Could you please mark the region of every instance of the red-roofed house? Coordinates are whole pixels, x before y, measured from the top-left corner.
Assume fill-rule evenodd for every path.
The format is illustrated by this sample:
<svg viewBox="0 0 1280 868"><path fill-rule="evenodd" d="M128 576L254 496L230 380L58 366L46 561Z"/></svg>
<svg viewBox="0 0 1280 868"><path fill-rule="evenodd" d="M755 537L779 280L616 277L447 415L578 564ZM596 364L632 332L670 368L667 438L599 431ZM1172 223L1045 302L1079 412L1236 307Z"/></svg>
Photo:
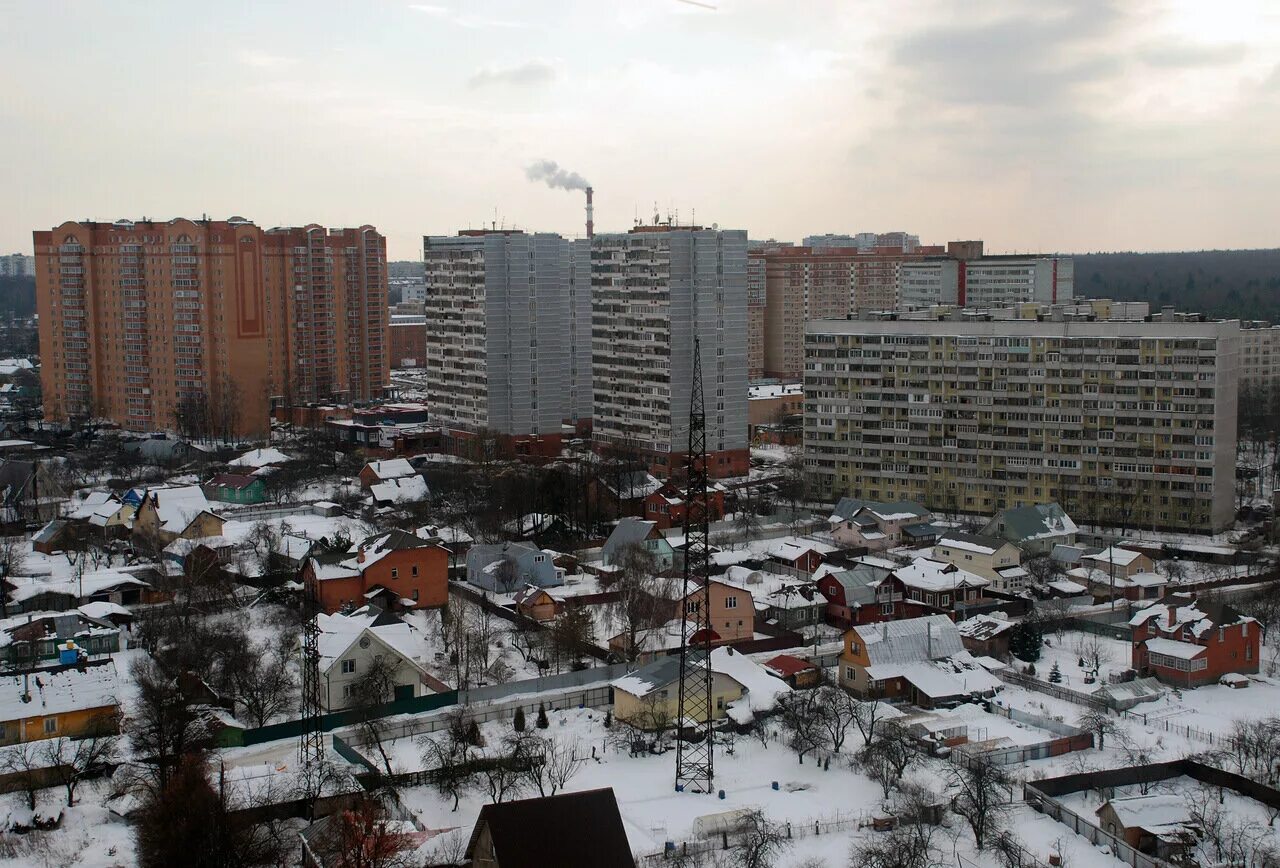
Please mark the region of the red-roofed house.
<svg viewBox="0 0 1280 868"><path fill-rule="evenodd" d="M205 496L211 500L230 503L245 504L255 504L264 502L267 498L262 477L245 474L224 473L215 476L201 486Z"/></svg>
<svg viewBox="0 0 1280 868"><path fill-rule="evenodd" d="M668 481L660 488L645 497L643 501L644 519L656 522L658 530L665 530L683 524L687 508L683 491ZM718 521L724 518L725 510L724 489L716 485L706 496L708 521Z"/></svg>
<svg viewBox="0 0 1280 868"><path fill-rule="evenodd" d="M788 683L791 687L800 689L818 686L821 679L821 670L814 662L791 655L781 654L763 664L766 671Z"/></svg>

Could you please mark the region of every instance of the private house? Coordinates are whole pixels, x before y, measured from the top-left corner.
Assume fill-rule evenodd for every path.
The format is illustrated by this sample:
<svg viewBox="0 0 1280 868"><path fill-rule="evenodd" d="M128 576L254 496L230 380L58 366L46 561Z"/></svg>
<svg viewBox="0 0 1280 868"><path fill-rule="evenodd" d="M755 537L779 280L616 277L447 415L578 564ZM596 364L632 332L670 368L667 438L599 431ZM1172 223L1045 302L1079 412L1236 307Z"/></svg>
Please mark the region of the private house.
<svg viewBox="0 0 1280 868"><path fill-rule="evenodd" d="M607 645L610 651L619 659L632 659L642 664L678 651L684 640L684 630L690 629L688 643L694 646L713 646L721 643L721 639L714 629L704 630L697 628L696 624L677 617L656 626L638 630L635 636L635 652L632 653L631 634L625 630L609 638Z"/></svg>
<svg viewBox="0 0 1280 868"><path fill-rule="evenodd" d="M605 566L617 566L627 547L637 545L648 551L653 557L655 570L659 573L664 573L674 568L675 556L671 545L661 532L656 522L643 520L632 517L624 517L618 523L602 547L602 559Z"/></svg>
<svg viewBox="0 0 1280 868"><path fill-rule="evenodd" d="M783 566L808 575L814 574L824 562L825 557L839 550L835 546L805 538L786 538L775 543L766 551L770 560Z"/></svg>
<svg viewBox="0 0 1280 868"><path fill-rule="evenodd" d="M444 525L425 525L417 529L417 535L443 545L450 553L450 578L461 578L460 571L460 566L465 567L467 553L474 542L474 538L465 530L459 527Z"/></svg>
<svg viewBox="0 0 1280 868"><path fill-rule="evenodd" d="M713 721L729 717L740 723L750 722L755 712L772 710L778 696L789 691L788 685L745 656L726 646L711 650L711 666L713 677L710 716ZM646 730L665 729L675 723L678 707L680 660L678 655L665 655L612 682L615 718Z"/></svg>
<svg viewBox="0 0 1280 868"><path fill-rule="evenodd" d="M553 556L533 545L517 542L506 542L495 544L472 545L467 552L466 559L467 582L475 587L495 593L511 593L524 586L550 587L562 584L564 573L555 566Z"/></svg>
<svg viewBox="0 0 1280 868"><path fill-rule="evenodd" d="M1112 597L1135 602L1157 600L1163 596L1170 583L1166 577L1153 572L1139 572L1127 577L1116 574L1113 579L1106 571L1093 568L1080 567L1067 572L1070 578L1087 586L1089 592L1097 602L1109 601Z"/></svg>
<svg viewBox="0 0 1280 868"><path fill-rule="evenodd" d="M449 553L444 547L399 529L373 535L343 551L328 551L312 554L303 568L302 578L327 614L347 606L358 607L374 602L390 609L434 608L446 605Z"/></svg>
<svg viewBox="0 0 1280 868"><path fill-rule="evenodd" d="M264 502L266 498L265 486L261 477L243 474L225 473L214 476L201 487L207 499L221 502L237 504L255 504Z"/></svg>
<svg viewBox="0 0 1280 868"><path fill-rule="evenodd" d="M419 475L407 459L401 458L371 461L362 467L358 474L359 481L364 488L368 489L376 484Z"/></svg>
<svg viewBox="0 0 1280 868"><path fill-rule="evenodd" d="M1132 666L1141 676L1153 676L1162 682L1183 687L1193 687L1216 682L1224 675L1236 673L1255 673L1259 672L1260 630L1254 618L1243 615L1228 604L1195 600L1188 596L1171 594L1134 615L1129 622L1132 629Z"/></svg>
<svg viewBox="0 0 1280 868"><path fill-rule="evenodd" d="M68 547L82 539L83 526L72 523L64 519L53 519L43 526L32 538L32 550L39 553L49 555Z"/></svg>
<svg viewBox="0 0 1280 868"><path fill-rule="evenodd" d="M1096 810L1099 826L1109 834L1121 839L1138 851L1164 859L1172 858L1198 843L1200 829L1192 817L1190 804L1184 795L1161 793L1110 799Z"/></svg>
<svg viewBox="0 0 1280 868"><path fill-rule="evenodd" d="M893 571L887 567L860 563L848 569L827 571L817 579L817 586L826 601L824 614L826 622L834 626L847 628L854 625L906 617L902 592L887 585L882 591L880 585Z"/></svg>
<svg viewBox="0 0 1280 868"><path fill-rule="evenodd" d="M353 776L348 775L355 791L320 799L321 806L315 809L316 820L299 831L302 848L302 868L352 868L352 851L367 854L372 865L420 866L428 863L437 843L417 819L393 795L377 792L360 796L362 789ZM265 774L279 773L274 766L268 766ZM359 856L355 865L365 864ZM331 812L321 815L325 806Z"/></svg>
<svg viewBox="0 0 1280 868"><path fill-rule="evenodd" d="M426 644L419 631L393 615L374 606L365 606L347 615L322 613L317 616L320 684L323 710L327 713L349 707L358 682L377 665L386 667L389 690L381 701L388 702L416 697L436 692L427 685L433 680L422 664Z"/></svg>
<svg viewBox="0 0 1280 868"><path fill-rule="evenodd" d="M1049 503L1006 509L996 514L980 531L980 535L997 537L1015 544L1030 556L1049 554L1056 545L1072 545L1077 541L1078 528L1075 523L1055 501Z"/></svg>
<svg viewBox="0 0 1280 868"><path fill-rule="evenodd" d="M1002 683L976 662L966 650L955 624L943 614L906 620L855 626L846 632L840 662L839 684L861 697L905 701L924 708L962 701L974 695L990 696Z"/></svg>
<svg viewBox="0 0 1280 868"><path fill-rule="evenodd" d="M636 868L612 788L604 788L486 805L481 808L466 849L466 864L480 868L540 868L571 863L582 868ZM565 833L566 818L571 818L574 833L568 838Z"/></svg>
<svg viewBox="0 0 1280 868"><path fill-rule="evenodd" d="M895 568L880 584L885 602L901 601L909 607L913 604L929 612L952 614L962 613L965 608L984 601L983 591L991 583L986 579L952 564L921 557L904 567Z"/></svg>
<svg viewBox="0 0 1280 868"><path fill-rule="evenodd" d="M816 582L762 570L753 570L743 566L730 566L720 578L725 584L745 591L752 597L756 613L765 620L787 630L797 630L822 621L827 603Z"/></svg>
<svg viewBox="0 0 1280 868"><path fill-rule="evenodd" d="M61 666L23 674L0 676L0 746L57 737L80 737L95 732L118 732L119 698L121 691L114 663L108 660L100 664Z"/></svg>
<svg viewBox="0 0 1280 868"><path fill-rule="evenodd" d="M1008 662L1010 654L1010 640L1013 623L1007 620L989 615L981 614L955 623L965 649L975 656L984 656Z"/></svg>
<svg viewBox="0 0 1280 868"><path fill-rule="evenodd" d="M162 548L178 538L192 539L222 535L224 520L213 511L202 489L195 485L189 486L155 488L147 490L137 509L132 528L134 535L157 548Z"/></svg>
<svg viewBox="0 0 1280 868"><path fill-rule="evenodd" d="M720 643L729 643L752 639L754 634L755 605L751 594L743 589L715 580L709 580L704 588L698 588L688 594L684 602L685 617L696 617L709 598L708 621L710 628L718 634Z"/></svg>
<svg viewBox="0 0 1280 868"><path fill-rule="evenodd" d="M15 669L41 665L60 660L62 653L74 651L77 658L83 653L90 656L114 653L124 649L121 632L117 624L100 613L112 604L94 602L72 611L31 612L0 620L0 662Z"/></svg>
<svg viewBox="0 0 1280 868"><path fill-rule="evenodd" d="M20 533L26 525L43 523L57 517L67 497L56 481L48 471L44 462L11 459L0 459L0 533Z"/></svg>
<svg viewBox="0 0 1280 868"><path fill-rule="evenodd" d="M163 436L155 436L144 439L127 441L121 444L121 449L137 456L143 463L165 467L176 467L192 461L199 456L200 451L187 442Z"/></svg>
<svg viewBox="0 0 1280 868"><path fill-rule="evenodd" d="M919 546L933 543L937 537L937 531L932 525L933 515L928 509L911 501L883 502L864 501L846 496L838 502L829 519L830 531L837 545L843 548L865 547L868 552L878 552L902 546Z"/></svg>
<svg viewBox="0 0 1280 868"><path fill-rule="evenodd" d="M603 515L618 518L626 516L643 517L645 509L644 500L663 486L662 482L644 470L634 470L615 473L608 473L592 481L590 491L596 506Z"/></svg>
<svg viewBox="0 0 1280 868"><path fill-rule="evenodd" d="M685 493L669 481L643 499L643 517L647 520L655 522L659 530L663 530L683 526L687 511ZM708 521L719 521L725 517L725 490L720 484L710 485L705 500L706 513Z"/></svg>
<svg viewBox="0 0 1280 868"><path fill-rule="evenodd" d="M251 473L270 467L277 467L289 463L293 458L273 447L267 447L250 450L229 462L230 466L243 468L244 472Z"/></svg>
<svg viewBox="0 0 1280 868"><path fill-rule="evenodd" d="M1154 565L1150 557L1145 554L1114 546L1101 551L1082 555L1080 562L1082 568L1100 571L1109 577L1130 577L1138 573L1150 573L1154 571Z"/></svg>
<svg viewBox="0 0 1280 868"><path fill-rule="evenodd" d="M84 573L79 579L47 581L36 578L21 582L18 577L10 577L9 599L12 606L11 610L22 613L71 610L90 602L107 602L125 606L155 602L165 599L165 595L153 591L151 584L131 573L116 569L106 569Z"/></svg>
<svg viewBox="0 0 1280 868"><path fill-rule="evenodd" d="M540 622L552 621L563 611L564 601L550 594L545 588L529 585L517 592L513 601L517 612Z"/></svg>
<svg viewBox="0 0 1280 868"><path fill-rule="evenodd" d="M373 503L379 507L393 507L404 504L425 502L429 499L430 493L426 480L422 475L416 475L395 478L373 483L369 488Z"/></svg>
<svg viewBox="0 0 1280 868"><path fill-rule="evenodd" d="M1026 588L1029 576L1020 565L1021 551L1015 544L999 538L952 531L947 531L935 544L932 551L933 560L949 563L988 580L992 589L1009 594L1017 594Z"/></svg>
<svg viewBox="0 0 1280 868"><path fill-rule="evenodd" d="M111 537L124 536L131 527L136 508L136 504L128 504L120 497L109 491L92 491L66 515L66 519L72 523L82 525L90 531Z"/></svg>

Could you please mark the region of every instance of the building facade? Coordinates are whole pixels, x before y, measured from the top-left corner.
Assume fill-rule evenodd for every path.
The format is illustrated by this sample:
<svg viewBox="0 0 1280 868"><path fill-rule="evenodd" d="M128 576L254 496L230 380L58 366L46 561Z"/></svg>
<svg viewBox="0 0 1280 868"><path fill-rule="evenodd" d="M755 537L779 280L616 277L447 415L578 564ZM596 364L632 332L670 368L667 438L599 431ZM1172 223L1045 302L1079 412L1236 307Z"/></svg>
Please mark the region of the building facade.
<svg viewBox="0 0 1280 868"><path fill-rule="evenodd" d="M1240 379L1242 388L1271 391L1280 385L1280 326L1260 321L1241 322L1241 352Z"/></svg>
<svg viewBox="0 0 1280 868"><path fill-rule="evenodd" d="M391 314L388 329L388 351L391 368L421 368L426 362L426 316L413 315Z"/></svg>
<svg viewBox="0 0 1280 868"><path fill-rule="evenodd" d="M982 241L961 241L948 243L946 256L931 256L902 264L899 309L918 309L940 304L982 308L1006 306L1026 302L1053 304L1067 302L1074 298L1074 261L1069 257L1030 255L984 255Z"/></svg>
<svg viewBox="0 0 1280 868"><path fill-rule="evenodd" d="M0 277L29 277L35 275L35 257L19 253L0 255Z"/></svg>
<svg viewBox="0 0 1280 868"><path fill-rule="evenodd" d="M529 234L515 230L467 230L456 236L425 237L427 393L434 417L467 431L488 432L507 437L536 437L558 451L562 424L589 410L584 396L589 393L589 370L584 370L584 352L573 344L584 325L590 293L582 290L584 260L590 254L557 234Z"/></svg>
<svg viewBox="0 0 1280 868"><path fill-rule="evenodd" d="M166 222L65 223L53 230L33 232L37 256L37 308L40 315L40 340L51 360L41 370L46 420L101 417L134 431L178 429L194 435L244 436L267 433L270 402L299 403L333 397L364 401L381 395L387 381L385 239L372 228L329 230L319 226L264 230L244 219L222 221L177 219Z"/></svg>
<svg viewBox="0 0 1280 868"><path fill-rule="evenodd" d="M645 455L653 472L666 477L683 466L688 448L695 337L700 340L700 361L704 392L708 473L717 477L745 475L748 467L747 414L747 240L745 231L659 225L638 227L629 233L595 235L592 246L593 439L599 451L624 450Z"/></svg>
<svg viewBox="0 0 1280 868"><path fill-rule="evenodd" d="M964 321L853 321L812 323L806 338L805 466L819 489L834 497L850 492L870 500L914 499L936 511L980 514L1052 500L1088 521L1180 530L1220 530L1232 524L1240 331L1236 322L1105 322L1072 320L1010 321L971 319Z"/></svg>

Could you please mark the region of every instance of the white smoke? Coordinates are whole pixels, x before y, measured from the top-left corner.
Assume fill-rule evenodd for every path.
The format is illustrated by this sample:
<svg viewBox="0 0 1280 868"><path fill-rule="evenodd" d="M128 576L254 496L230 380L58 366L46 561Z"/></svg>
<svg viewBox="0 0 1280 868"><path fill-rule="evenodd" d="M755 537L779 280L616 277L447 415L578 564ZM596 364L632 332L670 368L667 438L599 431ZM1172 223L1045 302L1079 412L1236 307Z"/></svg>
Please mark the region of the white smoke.
<svg viewBox="0 0 1280 868"><path fill-rule="evenodd" d="M567 190L586 190L590 185L588 181L577 173L562 169L555 161L544 159L533 163L526 168L526 176L531 181L541 181L546 183L549 187Z"/></svg>

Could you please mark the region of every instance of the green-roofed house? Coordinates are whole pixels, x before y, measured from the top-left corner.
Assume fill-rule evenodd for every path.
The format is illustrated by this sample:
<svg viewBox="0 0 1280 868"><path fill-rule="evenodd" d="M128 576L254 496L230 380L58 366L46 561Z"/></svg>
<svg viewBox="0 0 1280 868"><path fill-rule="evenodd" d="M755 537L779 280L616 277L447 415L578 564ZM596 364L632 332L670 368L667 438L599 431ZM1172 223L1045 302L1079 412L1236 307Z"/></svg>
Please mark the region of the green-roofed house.
<svg viewBox="0 0 1280 868"><path fill-rule="evenodd" d="M1007 509L998 513L981 529L980 535L996 537L1006 540L1018 546L1030 556L1047 555L1051 553L1055 545L1070 545L1076 543L1078 532L1077 525L1056 502Z"/></svg>

